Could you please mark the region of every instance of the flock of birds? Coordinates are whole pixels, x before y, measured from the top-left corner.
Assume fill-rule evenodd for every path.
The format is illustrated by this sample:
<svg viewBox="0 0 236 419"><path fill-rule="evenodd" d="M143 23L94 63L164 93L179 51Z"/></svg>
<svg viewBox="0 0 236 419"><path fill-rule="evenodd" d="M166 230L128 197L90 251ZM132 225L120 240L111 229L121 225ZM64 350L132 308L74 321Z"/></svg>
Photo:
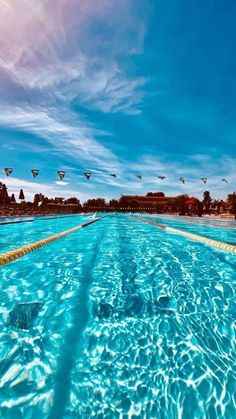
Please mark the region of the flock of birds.
<svg viewBox="0 0 236 419"><path fill-rule="evenodd" d="M57 173L61 181L64 179L65 175L65 171L58 170ZM5 168L4 170L7 177L9 176L13 173L13 169L11 168ZM31 172L34 178L38 177L39 171L38 169L31 169ZM89 180L92 174L91 172L84 172L83 174L87 180ZM186 183L185 177L182 176L178 178L179 181L184 184ZM203 177L201 179L204 184L206 184L209 178ZM112 177L116 178L118 176L114 173L110 173L109 175ZM158 176L156 177L160 179L163 180L167 177L165 176ZM222 178L221 181L227 183L228 183L228 180L226 178ZM138 179L142 180L142 175L135 175Z"/></svg>

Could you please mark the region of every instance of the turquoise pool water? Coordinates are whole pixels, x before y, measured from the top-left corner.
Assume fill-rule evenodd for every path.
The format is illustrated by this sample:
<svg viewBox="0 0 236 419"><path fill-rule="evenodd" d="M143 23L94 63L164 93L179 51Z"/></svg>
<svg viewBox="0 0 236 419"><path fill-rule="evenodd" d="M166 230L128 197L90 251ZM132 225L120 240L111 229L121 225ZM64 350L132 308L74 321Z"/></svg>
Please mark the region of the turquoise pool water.
<svg viewBox="0 0 236 419"><path fill-rule="evenodd" d="M172 217L156 215L150 215L142 214L141 216L142 218L152 220L164 225L187 231L191 233L198 234L205 237L231 244L236 244L236 222L219 222L215 220L205 220L200 218L180 217Z"/></svg>
<svg viewBox="0 0 236 419"><path fill-rule="evenodd" d="M24 222L17 224L12 224L0 225L0 253L3 253L9 250L11 250L52 235L71 228L84 222L85 222L91 218L88 216L77 215L66 218L62 218L60 217L51 219L50 217L40 218L35 218L33 222L28 222L23 218L16 219Z"/></svg>
<svg viewBox="0 0 236 419"><path fill-rule="evenodd" d="M236 314L235 294L236 270L235 256L167 233L153 226L136 221L125 215L110 215L96 223L1 268L0 303L0 417L7 418L169 418L235 418L236 374L235 320ZM52 233L59 229L58 220L48 221ZM36 222L23 224L25 231L37 226ZM8 225L9 239L18 227ZM19 307L28 307L27 316L23 316ZM71 227L65 219L61 226L63 230ZM38 227L38 233L45 235L43 231ZM42 224L42 230L48 227Z"/></svg>

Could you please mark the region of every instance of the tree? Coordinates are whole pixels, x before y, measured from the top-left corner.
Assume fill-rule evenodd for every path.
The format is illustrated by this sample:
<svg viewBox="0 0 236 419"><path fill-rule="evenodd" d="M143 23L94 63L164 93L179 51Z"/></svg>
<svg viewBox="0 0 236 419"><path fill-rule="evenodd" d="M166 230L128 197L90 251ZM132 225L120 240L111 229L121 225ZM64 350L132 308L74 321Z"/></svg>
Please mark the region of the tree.
<svg viewBox="0 0 236 419"><path fill-rule="evenodd" d="M220 213L220 201L217 199L213 199L211 203L211 209L214 210L214 211L216 214Z"/></svg>
<svg viewBox="0 0 236 419"><path fill-rule="evenodd" d="M58 204L63 204L64 200L64 198L62 197L55 197L54 200L55 203Z"/></svg>
<svg viewBox="0 0 236 419"><path fill-rule="evenodd" d="M118 200L114 199L112 199L110 200L108 206L109 204L109 209L112 209L110 210L115 209L115 210L119 209L119 204Z"/></svg>
<svg viewBox="0 0 236 419"><path fill-rule="evenodd" d="M9 198L6 185L1 182L0 183L0 204L5 205L7 205L9 202Z"/></svg>
<svg viewBox="0 0 236 419"><path fill-rule="evenodd" d="M223 200L221 199L218 204L218 207L219 213L225 212L227 208L227 203Z"/></svg>
<svg viewBox="0 0 236 419"><path fill-rule="evenodd" d="M34 195L34 205L39 206L37 205L41 202L43 202L44 197L45 196L41 193L38 194L38 193Z"/></svg>
<svg viewBox="0 0 236 419"><path fill-rule="evenodd" d="M186 194L181 194L183 195L179 195L175 198L177 199L171 203L171 210L173 211L177 211L182 215L186 214L187 208L185 203L188 198L189 200L189 196ZM168 208L164 208L164 212L166 209Z"/></svg>
<svg viewBox="0 0 236 419"><path fill-rule="evenodd" d="M21 189L19 194L19 198L22 202L23 201L25 200L25 196L24 195L23 189Z"/></svg>
<svg viewBox="0 0 236 419"><path fill-rule="evenodd" d="M70 197L72 198L68 198L65 202L67 204L69 204L80 205L80 201L79 199L75 197Z"/></svg>
<svg viewBox="0 0 236 419"><path fill-rule="evenodd" d="M210 192L208 191L204 191L203 195L203 199L202 204L203 202L204 209L206 213L209 213L211 207L212 199L210 195Z"/></svg>
<svg viewBox="0 0 236 419"><path fill-rule="evenodd" d="M96 198L92 199L88 199L83 205L84 208L88 208L97 210L102 208L103 210L106 206L106 202L105 199L101 198Z"/></svg>
<svg viewBox="0 0 236 419"><path fill-rule="evenodd" d="M227 203L229 204L231 212L234 214L236 220L236 192L232 192L234 193L228 194L227 199Z"/></svg>
<svg viewBox="0 0 236 419"><path fill-rule="evenodd" d="M42 207L45 207L50 201L48 197L44 196L42 198L42 205L41 203Z"/></svg>

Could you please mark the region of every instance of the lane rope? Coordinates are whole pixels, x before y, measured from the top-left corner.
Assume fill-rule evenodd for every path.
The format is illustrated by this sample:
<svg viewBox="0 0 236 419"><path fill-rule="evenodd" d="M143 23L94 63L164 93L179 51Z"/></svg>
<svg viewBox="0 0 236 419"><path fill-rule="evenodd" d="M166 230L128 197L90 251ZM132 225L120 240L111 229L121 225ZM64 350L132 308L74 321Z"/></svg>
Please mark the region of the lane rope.
<svg viewBox="0 0 236 419"><path fill-rule="evenodd" d="M60 216L50 217L44 216L46 217L40 216L34 216L38 218L29 219L15 220L14 220L0 221L0 225L15 224L25 223L27 222L44 221L57 219L68 218L74 218L73 214L72 216ZM75 216L79 215L81 214L75 214ZM1 220L1 217L0 219Z"/></svg>
<svg viewBox="0 0 236 419"><path fill-rule="evenodd" d="M32 219L28 219L26 220L22 220L12 221L8 221L0 222L0 225L17 224L29 222L33 222L36 220Z"/></svg>
<svg viewBox="0 0 236 419"><path fill-rule="evenodd" d="M206 227L204 226L211 227L219 227L225 229L236 229L236 226L231 226L219 224L213 223L206 223L196 220L198 221L183 220L177 219L179 220L174 219L175 222L184 224L185 223L199 226Z"/></svg>
<svg viewBox="0 0 236 419"><path fill-rule="evenodd" d="M165 230L167 232L183 236L191 240L205 244L209 245L228 252L235 253L236 255L236 245L230 244L216 240L212 239L196 234L191 233L178 229L166 226L167 225L157 223L153 221L146 220L140 217L134 216L130 216L130 217L139 221L154 225Z"/></svg>
<svg viewBox="0 0 236 419"><path fill-rule="evenodd" d="M12 250L0 255L0 266L2 266L22 257L27 254L32 252L46 245L62 238L70 234L88 226L100 220L103 217L100 217L84 223L77 226L56 234L21 247L17 249Z"/></svg>

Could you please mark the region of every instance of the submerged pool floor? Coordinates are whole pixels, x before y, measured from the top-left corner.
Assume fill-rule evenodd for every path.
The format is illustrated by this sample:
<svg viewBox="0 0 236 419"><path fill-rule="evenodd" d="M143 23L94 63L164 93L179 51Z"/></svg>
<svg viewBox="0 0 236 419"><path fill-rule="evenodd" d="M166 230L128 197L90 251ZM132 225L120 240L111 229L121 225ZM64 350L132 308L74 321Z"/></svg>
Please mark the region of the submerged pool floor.
<svg viewBox="0 0 236 419"><path fill-rule="evenodd" d="M96 223L1 268L0 297L0 417L7 418L208 418L234 418L236 414L236 367L235 326L236 310L235 297L236 269L235 256L167 233L146 223L141 223L124 215L110 215ZM65 220L61 231L74 220ZM50 220L52 230L58 220ZM31 223L26 223L24 228L32 228Z"/></svg>

